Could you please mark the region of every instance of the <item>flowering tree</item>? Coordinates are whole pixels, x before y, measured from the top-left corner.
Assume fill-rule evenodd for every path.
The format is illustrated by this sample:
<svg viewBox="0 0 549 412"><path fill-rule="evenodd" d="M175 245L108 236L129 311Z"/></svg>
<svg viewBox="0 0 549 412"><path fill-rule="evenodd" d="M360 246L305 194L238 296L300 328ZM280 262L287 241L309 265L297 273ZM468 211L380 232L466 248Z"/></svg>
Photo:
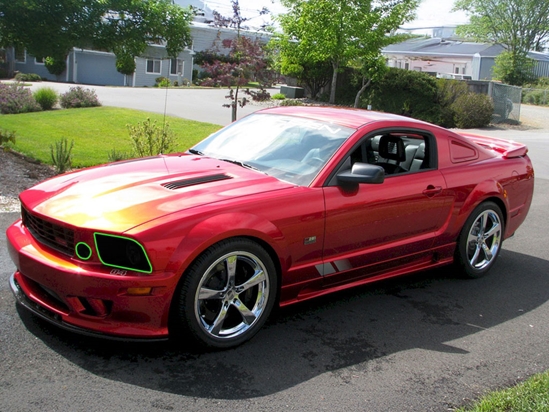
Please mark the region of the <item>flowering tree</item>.
<svg viewBox="0 0 549 412"><path fill-rule="evenodd" d="M238 36L233 39L226 39L221 42L223 48L229 51L227 54L215 54L210 51L206 53L209 57L202 62L202 69L210 76L201 83L205 86L215 86L228 87L230 91L227 97L231 102L222 106L232 108L232 121L236 120L238 106L244 107L247 101L246 97L242 98L239 97L240 89L251 81L259 81L260 84L264 84L268 78L268 61L261 44L258 39L254 40L244 36ZM255 93L246 88L245 93L253 96Z"/></svg>

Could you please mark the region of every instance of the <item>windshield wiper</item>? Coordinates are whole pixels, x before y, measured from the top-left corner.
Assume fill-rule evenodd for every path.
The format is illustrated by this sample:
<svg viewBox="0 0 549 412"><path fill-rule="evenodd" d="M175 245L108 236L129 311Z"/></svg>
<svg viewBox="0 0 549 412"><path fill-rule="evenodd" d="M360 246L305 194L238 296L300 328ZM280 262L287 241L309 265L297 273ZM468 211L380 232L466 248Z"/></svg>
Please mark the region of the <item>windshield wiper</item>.
<svg viewBox="0 0 549 412"><path fill-rule="evenodd" d="M219 159L219 160L235 164L245 168L254 170L259 171L259 169L253 166L248 164L241 161L236 160L232 159Z"/></svg>
<svg viewBox="0 0 549 412"><path fill-rule="evenodd" d="M188 152L192 154L197 155L203 156L204 154L201 152L195 149L188 149Z"/></svg>

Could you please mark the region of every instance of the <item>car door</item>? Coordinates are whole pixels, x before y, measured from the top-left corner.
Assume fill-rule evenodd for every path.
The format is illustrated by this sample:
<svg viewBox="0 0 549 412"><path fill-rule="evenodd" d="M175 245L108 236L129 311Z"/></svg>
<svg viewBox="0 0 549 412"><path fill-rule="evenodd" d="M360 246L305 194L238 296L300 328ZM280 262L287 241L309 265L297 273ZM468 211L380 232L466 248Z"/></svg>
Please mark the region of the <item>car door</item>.
<svg viewBox="0 0 549 412"><path fill-rule="evenodd" d="M400 131L396 136L403 136L410 143L405 147L411 157L415 146L420 147L422 142L428 147L423 155L425 159L420 166L411 167L418 159L408 158L400 163L408 167L397 172L393 166L381 184L357 184L351 187L334 184L324 188L326 211L324 254L323 266L320 270L327 286L340 282L347 282L353 278L372 276L395 268L419 264L433 259L432 248L436 232L442 228L447 220L451 209L452 199L446 188L445 180L436 166L436 143L433 136L414 133L413 138L409 138ZM383 165L391 160L381 159L380 152L372 151L373 136L369 136L349 157L351 163L357 160Z"/></svg>

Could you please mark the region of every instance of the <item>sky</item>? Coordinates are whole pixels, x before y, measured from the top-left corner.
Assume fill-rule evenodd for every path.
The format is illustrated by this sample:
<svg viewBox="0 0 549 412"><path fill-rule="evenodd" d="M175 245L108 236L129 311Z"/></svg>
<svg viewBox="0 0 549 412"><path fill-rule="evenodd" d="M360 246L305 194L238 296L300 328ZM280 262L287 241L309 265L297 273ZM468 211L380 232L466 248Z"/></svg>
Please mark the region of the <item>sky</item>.
<svg viewBox="0 0 549 412"><path fill-rule="evenodd" d="M451 12L455 0L422 0L420 5L417 10L417 20L407 23L403 27L429 27L445 25L455 25L467 23L467 17L465 12ZM251 26L260 25L265 18L258 16L258 12L262 7L266 7L274 14L285 12L279 0L239 0L239 2L243 16L256 18L246 24ZM230 0L203 0L210 8L217 10L223 15L230 16L232 12ZM176 0L177 3L191 2L195 4L203 4L202 0Z"/></svg>

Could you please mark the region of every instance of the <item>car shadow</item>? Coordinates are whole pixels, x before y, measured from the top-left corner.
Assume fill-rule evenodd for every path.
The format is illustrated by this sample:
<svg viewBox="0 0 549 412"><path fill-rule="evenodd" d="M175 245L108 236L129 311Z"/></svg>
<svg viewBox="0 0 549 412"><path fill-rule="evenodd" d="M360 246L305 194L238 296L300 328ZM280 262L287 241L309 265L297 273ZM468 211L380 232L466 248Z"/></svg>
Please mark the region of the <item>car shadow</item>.
<svg viewBox="0 0 549 412"><path fill-rule="evenodd" d="M344 291L279 310L253 340L235 349L215 352L193 353L171 342L157 343L124 343L78 336L61 330L31 315L23 309L17 309L27 329L57 353L87 371L101 377L159 391L200 398L239 399L259 397L282 391L325 373L337 374L343 380L351 377L349 368L363 371L382 368L391 361L390 354L412 349L467 354L456 340L509 321L535 309L549 300L549 261L504 249L490 274L478 280L464 280L450 268L439 269Z"/></svg>

